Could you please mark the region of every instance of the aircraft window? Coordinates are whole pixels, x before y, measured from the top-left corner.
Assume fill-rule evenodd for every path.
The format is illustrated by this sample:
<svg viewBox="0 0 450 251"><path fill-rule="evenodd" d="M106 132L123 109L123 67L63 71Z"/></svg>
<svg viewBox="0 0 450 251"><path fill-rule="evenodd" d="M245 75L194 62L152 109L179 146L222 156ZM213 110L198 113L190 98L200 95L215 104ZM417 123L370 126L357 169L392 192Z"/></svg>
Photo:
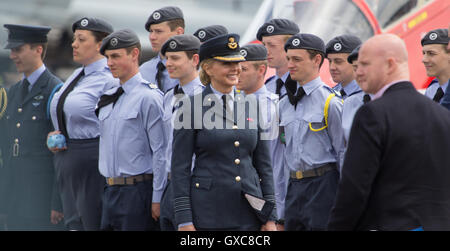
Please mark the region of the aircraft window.
<svg viewBox="0 0 450 251"><path fill-rule="evenodd" d="M280 18L286 18L295 21L299 26L302 33L311 33L316 35L323 39L326 43L334 37L343 34L352 34L357 36L364 41L374 35L374 31L365 16L351 0L323 0L319 1L311 0L302 0L300 1L293 1L289 4L286 4L280 11L277 16Z"/></svg>
<svg viewBox="0 0 450 251"><path fill-rule="evenodd" d="M418 5L423 5L430 0L394 0L396 1L388 0L366 0L367 3L376 17L377 17L379 23L382 28L384 28L388 26L407 14Z"/></svg>

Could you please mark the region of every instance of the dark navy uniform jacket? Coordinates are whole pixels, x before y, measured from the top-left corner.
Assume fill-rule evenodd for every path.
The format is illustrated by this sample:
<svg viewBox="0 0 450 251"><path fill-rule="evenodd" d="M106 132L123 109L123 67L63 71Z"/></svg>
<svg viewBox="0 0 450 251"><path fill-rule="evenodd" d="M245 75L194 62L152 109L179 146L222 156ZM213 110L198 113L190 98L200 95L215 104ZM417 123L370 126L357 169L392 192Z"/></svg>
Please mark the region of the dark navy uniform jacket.
<svg viewBox="0 0 450 251"><path fill-rule="evenodd" d="M48 149L46 145L47 134L52 130L52 125L47 113L48 100L54 88L63 81L56 77L46 69L39 77L31 89L25 97L22 97L22 80L11 87L8 93L8 104L6 112L0 124L0 135L4 164L6 173L4 177L0 177L1 182L8 182L8 191L5 195L8 200L1 198L1 203L7 204L14 213L21 216L34 217L49 217L54 178L53 155Z"/></svg>
<svg viewBox="0 0 450 251"><path fill-rule="evenodd" d="M222 107L222 102L213 92L209 84L201 94L190 97L191 106L183 104L179 109L175 119L172 161L171 167L173 183L175 220L177 225L192 222L196 228L207 229L229 229L245 226L266 223L257 217L257 213L244 196L245 193L264 199L271 203L275 202L274 198L273 177L268 145L268 141L260 140L260 127L250 127L250 123L258 123L258 119L251 114L248 109L238 109L239 103L244 102L244 95L234 95L234 121L238 123L231 128L229 114L226 120L228 124L227 129L208 128L201 122L209 119L215 113L217 119L223 122ZM191 110L189 128L177 128L176 121L182 112L186 117L186 110ZM271 208L269 220L276 221L276 208ZM195 166L191 175L192 155L196 155ZM220 107L220 111L214 109L214 101Z"/></svg>

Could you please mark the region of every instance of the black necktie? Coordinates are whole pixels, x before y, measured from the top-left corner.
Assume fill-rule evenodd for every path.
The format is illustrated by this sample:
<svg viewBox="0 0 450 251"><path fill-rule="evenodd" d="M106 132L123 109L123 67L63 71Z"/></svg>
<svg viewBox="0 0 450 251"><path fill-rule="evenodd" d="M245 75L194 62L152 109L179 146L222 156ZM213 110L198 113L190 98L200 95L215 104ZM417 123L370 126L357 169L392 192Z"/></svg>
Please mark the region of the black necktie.
<svg viewBox="0 0 450 251"><path fill-rule="evenodd" d="M163 72L166 68L164 64L160 61L157 65L157 70L156 79L158 86L159 89L164 92L163 88L162 77Z"/></svg>
<svg viewBox="0 0 450 251"><path fill-rule="evenodd" d="M438 102L439 104L439 102L444 95L444 93L441 87L440 86L437 90L437 91L434 97L433 96L433 101Z"/></svg>
<svg viewBox="0 0 450 251"><path fill-rule="evenodd" d="M174 89L174 95L181 94L185 94L181 86L179 84L175 86Z"/></svg>
<svg viewBox="0 0 450 251"><path fill-rule="evenodd" d="M22 82L22 100L24 100L27 95L29 91L28 89L29 89L30 84L28 80L26 79L28 78L24 78Z"/></svg>
<svg viewBox="0 0 450 251"><path fill-rule="evenodd" d="M369 102L370 100L371 102L371 98L369 94L365 94L363 97L363 103L365 104Z"/></svg>
<svg viewBox="0 0 450 251"><path fill-rule="evenodd" d="M222 101L223 105L223 116L225 119L227 107L227 95L222 95L222 98L221 96L223 103Z"/></svg>
<svg viewBox="0 0 450 251"><path fill-rule="evenodd" d="M294 105L295 110L297 105L297 104L305 94L304 88L300 87L297 90L297 82L291 79L289 75L285 83L285 85L289 102L293 105ZM297 93L296 94L296 95L293 94Z"/></svg>
<svg viewBox="0 0 450 251"><path fill-rule="evenodd" d="M341 93L341 97L342 97L346 96L346 93L343 88L340 92Z"/></svg>
<svg viewBox="0 0 450 251"><path fill-rule="evenodd" d="M178 101L183 97L183 94L185 94L181 86L179 84L174 87L174 94L175 100L172 111L173 114L176 108L177 105L178 107ZM182 95L180 95L181 93Z"/></svg>
<svg viewBox="0 0 450 251"><path fill-rule="evenodd" d="M124 92L123 88L121 87L119 87L114 94L110 95L103 95L101 96L96 109L95 112L98 118L99 111L101 108L113 103L113 107L119 98Z"/></svg>
<svg viewBox="0 0 450 251"><path fill-rule="evenodd" d="M276 84L276 91L275 93L280 96L281 94L281 89L284 84L282 80L281 79L277 79Z"/></svg>
<svg viewBox="0 0 450 251"><path fill-rule="evenodd" d="M75 77L65 90L63 92L60 97L58 101L56 110L58 123L59 129L63 135L67 138L68 136L66 126L63 109L65 100L68 95L75 87L78 82L83 75L84 77L84 69L77 75L79 76Z"/></svg>
<svg viewBox="0 0 450 251"><path fill-rule="evenodd" d="M297 91L297 93L294 97L293 101L295 102L294 107L296 109L297 104L306 93L305 92L303 88L304 87L299 87Z"/></svg>

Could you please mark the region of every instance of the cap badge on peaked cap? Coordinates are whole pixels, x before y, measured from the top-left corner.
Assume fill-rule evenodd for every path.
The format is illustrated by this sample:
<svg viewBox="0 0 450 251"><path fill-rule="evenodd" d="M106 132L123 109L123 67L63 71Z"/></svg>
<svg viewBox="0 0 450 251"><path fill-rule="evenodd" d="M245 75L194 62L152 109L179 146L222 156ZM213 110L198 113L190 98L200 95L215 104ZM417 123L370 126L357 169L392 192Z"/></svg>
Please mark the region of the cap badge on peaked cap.
<svg viewBox="0 0 450 251"><path fill-rule="evenodd" d="M238 43L235 42L235 38L233 37L229 37L228 42L229 40L228 47L233 50L237 48L238 47Z"/></svg>

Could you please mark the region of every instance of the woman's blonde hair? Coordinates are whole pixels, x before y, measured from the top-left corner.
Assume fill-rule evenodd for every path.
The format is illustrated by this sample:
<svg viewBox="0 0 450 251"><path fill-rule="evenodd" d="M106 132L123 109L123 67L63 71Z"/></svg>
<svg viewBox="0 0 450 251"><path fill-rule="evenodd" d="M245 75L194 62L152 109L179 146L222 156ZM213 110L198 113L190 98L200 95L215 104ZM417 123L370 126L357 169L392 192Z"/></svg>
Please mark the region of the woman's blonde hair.
<svg viewBox="0 0 450 251"><path fill-rule="evenodd" d="M201 81L203 85L207 85L211 83L211 79L209 75L206 72L204 68L207 67L209 67L215 60L211 58L203 60L200 64L200 70L199 75L200 81Z"/></svg>

